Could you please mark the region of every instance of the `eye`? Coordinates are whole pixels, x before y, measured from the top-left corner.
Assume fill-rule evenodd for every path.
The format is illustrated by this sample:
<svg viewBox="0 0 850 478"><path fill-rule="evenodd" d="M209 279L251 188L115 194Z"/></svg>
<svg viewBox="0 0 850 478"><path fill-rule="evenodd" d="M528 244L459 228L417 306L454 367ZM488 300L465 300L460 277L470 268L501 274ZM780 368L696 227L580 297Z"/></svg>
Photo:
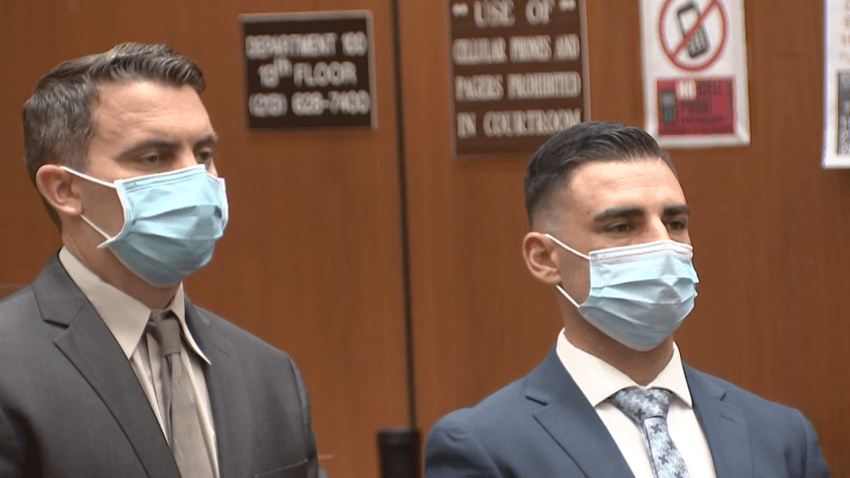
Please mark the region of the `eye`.
<svg viewBox="0 0 850 478"><path fill-rule="evenodd" d="M196 152L196 156L198 164L202 164L210 162L215 156L215 150L212 148L202 148Z"/></svg>
<svg viewBox="0 0 850 478"><path fill-rule="evenodd" d="M683 219L675 219L667 221L667 225L668 229L675 231L683 231L687 229L687 220Z"/></svg>
<svg viewBox="0 0 850 478"><path fill-rule="evenodd" d="M138 158L140 162L147 164L156 164L163 160L163 154L158 151L152 151L142 155Z"/></svg>
<svg viewBox="0 0 850 478"><path fill-rule="evenodd" d="M626 222L620 222L614 223L609 225L606 229L607 231L615 233L625 233L629 232L633 230L633 224Z"/></svg>

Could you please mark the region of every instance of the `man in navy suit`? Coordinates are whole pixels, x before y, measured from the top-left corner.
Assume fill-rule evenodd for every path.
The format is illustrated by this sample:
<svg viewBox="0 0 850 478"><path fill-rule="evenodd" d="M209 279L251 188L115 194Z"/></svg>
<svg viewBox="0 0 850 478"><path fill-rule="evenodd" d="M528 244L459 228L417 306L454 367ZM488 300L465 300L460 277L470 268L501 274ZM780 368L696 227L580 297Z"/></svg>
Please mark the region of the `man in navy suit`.
<svg viewBox="0 0 850 478"><path fill-rule="evenodd" d="M530 273L556 291L564 326L549 354L529 374L499 390L475 406L450 413L435 424L425 445L425 478L592 477L604 478L719 477L819 478L829 476L813 427L799 411L761 398L720 379L683 365L672 334L693 307L698 279L691 261L688 205L668 156L645 131L613 122L587 122L557 133L539 148L528 165L525 180L526 206L532 229L523 240L523 253Z"/></svg>
<svg viewBox="0 0 850 478"><path fill-rule="evenodd" d="M313 478L325 475L318 463L307 395L299 371L290 357L220 317L193 304L184 293L181 280L210 261L215 241L222 235L229 214L225 187L215 168L216 135L199 95L205 84L197 64L162 45L128 43L102 53L63 62L40 79L23 110L27 170L60 232L63 246L31 284L0 302L0 477L7 478L180 478L278 477Z"/></svg>

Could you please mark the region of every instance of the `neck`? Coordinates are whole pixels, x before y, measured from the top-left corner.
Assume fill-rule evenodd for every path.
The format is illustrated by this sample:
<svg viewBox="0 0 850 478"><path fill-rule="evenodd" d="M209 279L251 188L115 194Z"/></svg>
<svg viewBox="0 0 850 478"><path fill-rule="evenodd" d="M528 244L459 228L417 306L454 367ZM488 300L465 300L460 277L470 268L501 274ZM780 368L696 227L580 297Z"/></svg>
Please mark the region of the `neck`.
<svg viewBox="0 0 850 478"><path fill-rule="evenodd" d="M611 338L597 329L577 313L571 315L568 310L565 314L565 336L574 346L597 357L613 366L641 385L648 385L666 366L673 355L673 339L670 335L658 346L646 352L637 351L629 348Z"/></svg>

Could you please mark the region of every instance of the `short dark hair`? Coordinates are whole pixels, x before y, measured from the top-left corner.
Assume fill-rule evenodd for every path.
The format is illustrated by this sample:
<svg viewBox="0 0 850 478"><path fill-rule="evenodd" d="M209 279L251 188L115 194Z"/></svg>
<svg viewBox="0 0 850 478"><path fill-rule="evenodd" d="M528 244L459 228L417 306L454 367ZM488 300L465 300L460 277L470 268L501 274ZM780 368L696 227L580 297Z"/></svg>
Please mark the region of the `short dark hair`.
<svg viewBox="0 0 850 478"><path fill-rule="evenodd" d="M36 173L43 164L62 164L83 171L90 141L96 129L91 109L99 98L99 86L105 83L118 82L151 81L176 86L190 85L200 94L205 85L202 73L196 63L176 53L168 45L136 43L118 44L108 51L62 62L40 78L22 109L25 153L25 162L30 180L35 184ZM58 218L52 208L47 206L51 217L58 225Z"/></svg>
<svg viewBox="0 0 850 478"><path fill-rule="evenodd" d="M549 198L557 185L567 184L573 171L580 165L590 162L633 162L649 159L659 159L665 162L675 174L675 169L667 152L660 147L651 135L640 129L617 122L584 122L554 134L539 147L532 157L527 167L524 182L525 203L529 222L533 223L533 216Z"/></svg>

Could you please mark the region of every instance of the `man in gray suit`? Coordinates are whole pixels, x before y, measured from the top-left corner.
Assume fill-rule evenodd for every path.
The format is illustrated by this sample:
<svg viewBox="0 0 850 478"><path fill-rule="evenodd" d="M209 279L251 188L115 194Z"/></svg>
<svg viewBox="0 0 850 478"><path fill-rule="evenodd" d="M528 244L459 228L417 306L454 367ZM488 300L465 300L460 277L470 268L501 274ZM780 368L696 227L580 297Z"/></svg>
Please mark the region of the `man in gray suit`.
<svg viewBox="0 0 850 478"><path fill-rule="evenodd" d="M205 84L197 64L160 44L120 44L108 52L62 62L41 78L23 109L26 161L29 173L61 235L63 246L31 284L0 302L0 474L3 478L58 477L147 477L151 478L316 477L324 474L318 464L306 390L292 358L214 314L192 304L183 291L182 279L207 263L228 219L227 197L214 163L217 138L199 95Z"/></svg>
<svg viewBox="0 0 850 478"><path fill-rule="evenodd" d="M606 478L719 477L819 478L829 476L814 429L799 411L763 399L725 381L690 368L682 362L672 334L693 307L698 279L693 267L689 233L689 209L669 158L648 133L614 122L588 122L556 134L540 147L528 165L525 180L526 206L532 229L523 240L523 254L532 275L556 291L564 326L555 344L540 364L527 375L503 388L473 407L455 411L438 421L425 442L425 478L590 477Z"/></svg>

